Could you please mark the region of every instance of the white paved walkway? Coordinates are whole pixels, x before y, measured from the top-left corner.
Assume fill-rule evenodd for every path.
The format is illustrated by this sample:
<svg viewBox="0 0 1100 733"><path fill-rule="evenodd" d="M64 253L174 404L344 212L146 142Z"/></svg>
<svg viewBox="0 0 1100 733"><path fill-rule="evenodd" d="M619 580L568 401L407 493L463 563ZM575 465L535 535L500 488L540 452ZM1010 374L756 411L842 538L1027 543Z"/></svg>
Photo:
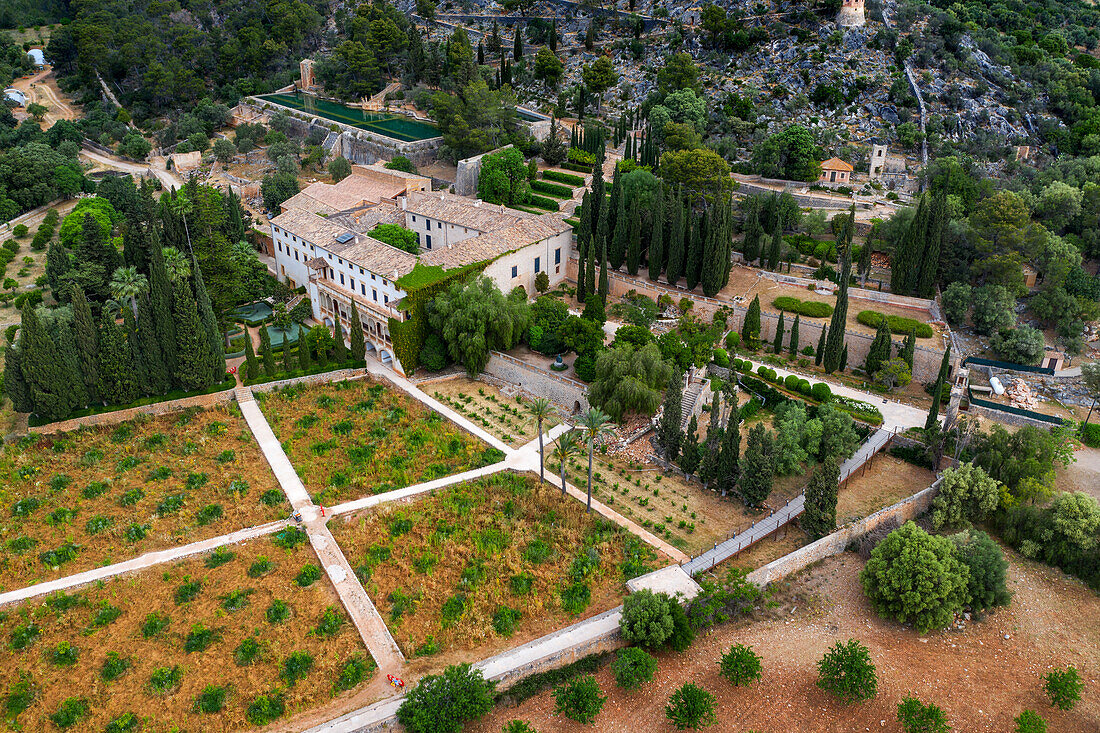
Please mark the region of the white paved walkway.
<svg viewBox="0 0 1100 733"><path fill-rule="evenodd" d="M513 452L513 449L498 438L447 406L439 402L421 390L405 377L377 362L368 359L366 367L368 373L375 377L391 383L432 410L441 414L507 455Z"/></svg>
<svg viewBox="0 0 1100 733"><path fill-rule="evenodd" d="M779 376L783 377L793 374L807 379L812 382L823 382L828 384L833 393L872 404L882 413L884 421L881 427L896 432L901 432L910 427L923 427L929 411L887 399L880 395L855 389L811 373L804 373L781 368L755 360L749 359L755 369L764 366L775 370ZM752 376L759 377L754 372Z"/></svg>
<svg viewBox="0 0 1100 733"><path fill-rule="evenodd" d="M255 399L239 402L241 411L250 429L257 440L262 452L291 504L296 509L302 509L312 505L311 498L262 413Z"/></svg>
<svg viewBox="0 0 1100 733"><path fill-rule="evenodd" d="M334 516L364 509L390 502L397 501L448 486L488 476L508 468L510 462L504 461L491 465L391 491L350 501L331 507L326 507L326 513Z"/></svg>
<svg viewBox="0 0 1100 733"><path fill-rule="evenodd" d="M279 531L288 525L284 519L174 548L147 553L136 558L0 594L0 606L63 590L67 590L160 564L172 562L212 550L220 546L239 543Z"/></svg>

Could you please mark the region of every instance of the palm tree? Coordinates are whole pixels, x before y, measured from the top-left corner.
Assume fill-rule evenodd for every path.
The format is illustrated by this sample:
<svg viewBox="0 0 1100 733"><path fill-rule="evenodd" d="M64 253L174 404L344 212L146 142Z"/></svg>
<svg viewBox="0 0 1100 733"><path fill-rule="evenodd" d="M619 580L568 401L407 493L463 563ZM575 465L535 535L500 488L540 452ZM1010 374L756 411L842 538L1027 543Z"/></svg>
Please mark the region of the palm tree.
<svg viewBox="0 0 1100 733"><path fill-rule="evenodd" d="M544 459L545 461L543 434L543 423L545 419L551 415L553 409L550 401L546 398L542 397L538 397L532 401L529 407L529 412L537 421L540 461L540 485L545 482L544 475Z"/></svg>
<svg viewBox="0 0 1100 733"><path fill-rule="evenodd" d="M165 267L169 280L174 283L180 282L190 276L190 264L188 260L178 249L171 247L166 247L162 249Z"/></svg>
<svg viewBox="0 0 1100 733"><path fill-rule="evenodd" d="M586 511L591 512L593 468L593 456L595 441L602 436L612 434L612 418L606 413L596 407L592 407L584 413L580 422L580 426L587 435L588 443L588 482Z"/></svg>
<svg viewBox="0 0 1100 733"><path fill-rule="evenodd" d="M129 299L135 319L137 318L137 307L136 298L148 289L148 281L145 275L141 274L135 266L116 268L113 274L109 285L112 296L117 300Z"/></svg>
<svg viewBox="0 0 1100 733"><path fill-rule="evenodd" d="M566 495L566 464L568 460L580 452L580 446L576 438L576 434L570 429L559 437L557 445L553 452L553 457L559 459L561 464L561 484L563 497Z"/></svg>
<svg viewBox="0 0 1100 733"><path fill-rule="evenodd" d="M189 235L189 230L187 220L187 215L193 211L193 205L191 201L181 193L178 193L171 204L173 211L183 219L189 250L193 252Z"/></svg>

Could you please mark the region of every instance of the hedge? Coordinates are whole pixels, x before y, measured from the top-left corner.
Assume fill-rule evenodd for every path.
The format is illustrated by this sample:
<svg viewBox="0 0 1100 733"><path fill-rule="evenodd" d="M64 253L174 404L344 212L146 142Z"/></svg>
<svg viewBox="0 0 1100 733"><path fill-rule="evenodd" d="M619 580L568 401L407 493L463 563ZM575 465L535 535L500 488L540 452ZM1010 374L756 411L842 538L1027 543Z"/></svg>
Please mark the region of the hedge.
<svg viewBox="0 0 1100 733"><path fill-rule="evenodd" d="M568 161L561 164L560 167L582 173L589 174L593 173L593 166L587 166L574 163Z"/></svg>
<svg viewBox="0 0 1100 733"><path fill-rule="evenodd" d="M730 366L730 362L728 354L725 349L715 348L712 353L713 355L712 360L717 366L727 368Z"/></svg>
<svg viewBox="0 0 1100 733"><path fill-rule="evenodd" d="M907 335L913 331L918 338L931 338L933 334L932 327L928 324L920 322L914 319L891 315L887 315L886 319L892 334ZM865 310L859 313L857 317L858 322L868 327L878 329L884 316L879 311Z"/></svg>
<svg viewBox="0 0 1100 733"><path fill-rule="evenodd" d="M573 175L556 171L543 171L542 177L548 180L569 185L576 187L585 185L583 177Z"/></svg>
<svg viewBox="0 0 1100 733"><path fill-rule="evenodd" d="M543 196L531 195L526 203L526 205L550 211L559 211L559 205L557 201Z"/></svg>
<svg viewBox="0 0 1100 733"><path fill-rule="evenodd" d="M1082 427L1081 435L1081 439L1084 444L1090 447L1096 448L1100 448L1100 423L1090 423Z"/></svg>
<svg viewBox="0 0 1100 733"><path fill-rule="evenodd" d="M300 369L289 372L278 372L273 376L262 375L254 379L242 379L243 383L248 386L268 383L276 381L346 369L361 368L365 366L365 361L349 360L341 364L330 363L325 365L313 364L310 369L304 371Z"/></svg>
<svg viewBox="0 0 1100 733"><path fill-rule="evenodd" d="M831 400L832 396L831 389L828 384L821 382L812 385L810 392L812 398L820 402L827 402Z"/></svg>
<svg viewBox="0 0 1100 733"><path fill-rule="evenodd" d="M776 297L772 302L772 305L779 310L795 313L812 318L824 318L832 315L834 308L831 304L818 301L803 301L797 298L786 296Z"/></svg>
<svg viewBox="0 0 1100 733"><path fill-rule="evenodd" d="M236 380L230 373L225 373L223 380L204 389L189 392L182 390L174 390L162 395L146 396L127 404L111 405L105 406L99 405L78 410L71 413L62 420L69 420L82 417L128 409L191 397L217 393L233 389L236 385ZM49 424L57 421L45 420L32 414L29 419L29 426L36 427Z"/></svg>
<svg viewBox="0 0 1100 733"><path fill-rule="evenodd" d="M532 190L549 195L567 199L572 198L573 193L573 189L568 187L539 180L535 180L530 185Z"/></svg>

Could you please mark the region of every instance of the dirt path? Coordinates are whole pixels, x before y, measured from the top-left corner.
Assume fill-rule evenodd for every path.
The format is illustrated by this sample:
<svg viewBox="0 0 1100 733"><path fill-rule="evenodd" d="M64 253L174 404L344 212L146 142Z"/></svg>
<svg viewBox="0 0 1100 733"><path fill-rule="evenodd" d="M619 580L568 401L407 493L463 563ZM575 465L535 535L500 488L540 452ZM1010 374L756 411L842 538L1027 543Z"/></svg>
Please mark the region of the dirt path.
<svg viewBox="0 0 1100 733"><path fill-rule="evenodd" d="M52 67L48 65L39 72L29 77L18 79L13 82L12 87L24 92L28 97L28 103L38 103L46 106L48 110L43 119L43 129L47 129L59 120L77 120L80 116L80 111L66 101L63 94L56 86L56 79L52 73Z"/></svg>
<svg viewBox="0 0 1100 733"><path fill-rule="evenodd" d="M142 165L116 159L85 147L81 150L81 154L93 161L107 167L137 175L146 175L150 172L158 178L166 189L172 188L181 189L184 183L178 176L164 169L150 165Z"/></svg>
<svg viewBox="0 0 1100 733"><path fill-rule="evenodd" d="M935 632L924 635L878 618L871 611L860 590L858 575L863 563L850 553L827 561L795 579L779 596L780 606L765 620L720 626L701 638L684 654L660 654L658 679L639 691L627 694L618 689L607 666L596 676L608 700L594 727L586 727L554 714L554 699L547 690L516 708L501 708L467 731L495 733L510 719L528 720L539 731L673 731L662 710L671 692L688 680L716 694L718 723L712 730L823 733L874 730L899 732L895 706L908 694L943 707L955 731L1004 733L1015 728L1011 719L1027 706L1038 711L1058 733L1094 733L1100 724L1100 627L1094 622L1100 609L1100 598L1061 573L1011 555L1010 586L1016 594L1012 604L959 633ZM842 705L816 686L815 663L831 644L856 637L869 647L879 673L879 694L873 701L859 705ZM1042 691L1040 676L1054 666L1076 665L1086 685L1082 701L1069 713L1052 710ZM751 687L735 689L718 675L717 660L734 643L750 644L763 659L763 679Z"/></svg>

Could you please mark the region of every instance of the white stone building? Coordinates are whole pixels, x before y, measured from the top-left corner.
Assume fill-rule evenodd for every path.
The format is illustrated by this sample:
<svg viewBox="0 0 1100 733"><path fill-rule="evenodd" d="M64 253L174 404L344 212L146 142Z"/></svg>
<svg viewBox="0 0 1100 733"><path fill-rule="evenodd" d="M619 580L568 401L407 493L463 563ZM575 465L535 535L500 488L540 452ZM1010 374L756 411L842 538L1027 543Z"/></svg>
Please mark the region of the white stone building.
<svg viewBox="0 0 1100 733"><path fill-rule="evenodd" d="M430 180L374 166L354 166L352 175L337 184L314 184L282 204L283 212L270 222L278 277L293 287L304 286L311 300L314 320L331 326L338 312L346 337L353 298L361 320L369 354L403 372L390 335L389 320L404 321L411 316L401 305L406 293L398 282L419 266L452 269L484 263L484 271L505 293L520 285L534 295L537 274L546 271L552 287L564 278L573 229L557 214L536 215L441 192L431 193ZM372 238L368 233L379 223L398 224L418 234L419 253L410 253Z"/></svg>

